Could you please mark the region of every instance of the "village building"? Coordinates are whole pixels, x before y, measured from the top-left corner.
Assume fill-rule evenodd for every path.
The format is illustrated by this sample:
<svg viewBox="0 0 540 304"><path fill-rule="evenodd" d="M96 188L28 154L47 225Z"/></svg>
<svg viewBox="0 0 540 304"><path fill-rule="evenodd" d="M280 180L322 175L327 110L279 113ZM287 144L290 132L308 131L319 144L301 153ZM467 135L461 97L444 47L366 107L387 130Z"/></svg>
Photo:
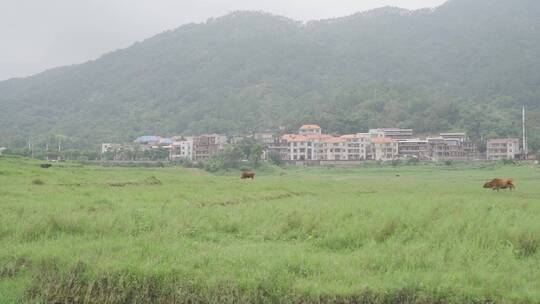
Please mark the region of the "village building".
<svg viewBox="0 0 540 304"><path fill-rule="evenodd" d="M339 161L348 160L348 144L346 139L341 137L328 137L322 139L321 143L319 144L321 148L318 159L319 160Z"/></svg>
<svg viewBox="0 0 540 304"><path fill-rule="evenodd" d="M227 137L223 135L215 134L207 134L199 136L193 138L193 150L192 154L193 156L192 160L196 162L208 160L212 156L223 150L225 145L227 144Z"/></svg>
<svg viewBox="0 0 540 304"><path fill-rule="evenodd" d="M193 139L192 137L188 137L181 140L173 142L170 154L170 159L172 160L185 159L189 160L193 160Z"/></svg>
<svg viewBox="0 0 540 304"><path fill-rule="evenodd" d="M281 138L286 142L288 146L288 156L286 160L300 161L313 160L318 160L319 148L320 142L316 138L303 135L286 134Z"/></svg>
<svg viewBox="0 0 540 304"><path fill-rule="evenodd" d="M374 154L374 159L378 161L389 161L397 159L399 155L398 150L398 142L392 138L384 137L376 137L372 139Z"/></svg>
<svg viewBox="0 0 540 304"><path fill-rule="evenodd" d="M515 159L520 153L520 140L517 138L509 138L505 139L492 139L487 141L486 154L486 158L489 160Z"/></svg>
<svg viewBox="0 0 540 304"><path fill-rule="evenodd" d="M368 159L368 154L369 148L371 144L371 139L369 136L365 136L361 134L354 134L350 135L344 135L340 137L345 139L347 144L347 159L352 161L353 160L364 160Z"/></svg>
<svg viewBox="0 0 540 304"><path fill-rule="evenodd" d="M388 128L381 128L377 129L371 129L369 130L369 134L373 137L383 137L390 138L396 140L409 139L413 138L413 129Z"/></svg>
<svg viewBox="0 0 540 304"><path fill-rule="evenodd" d="M421 160L429 160L431 156L431 150L428 141L429 140L416 138L414 139L406 139L398 141L398 150L400 158L415 158Z"/></svg>
<svg viewBox="0 0 540 304"><path fill-rule="evenodd" d="M273 142L267 145L267 153L274 153L278 154L281 160L289 160L291 159L290 154L290 149L289 144L286 139L282 138L284 137L278 137L280 138L275 138Z"/></svg>
<svg viewBox="0 0 540 304"><path fill-rule="evenodd" d="M475 157L477 156L478 150L476 144L470 140L466 133L441 133L440 137L444 139L448 146L448 154L447 158L452 159L459 159Z"/></svg>
<svg viewBox="0 0 540 304"><path fill-rule="evenodd" d="M431 159L434 160L441 160L448 159L449 155L449 147L446 141L441 137L428 137L427 139L431 153Z"/></svg>

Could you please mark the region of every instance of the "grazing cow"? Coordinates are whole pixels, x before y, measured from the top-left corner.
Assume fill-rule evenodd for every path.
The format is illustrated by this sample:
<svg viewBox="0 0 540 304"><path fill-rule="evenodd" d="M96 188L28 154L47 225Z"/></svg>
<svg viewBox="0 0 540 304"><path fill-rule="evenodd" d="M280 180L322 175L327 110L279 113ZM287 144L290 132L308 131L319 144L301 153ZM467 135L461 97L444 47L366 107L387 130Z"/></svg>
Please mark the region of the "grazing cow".
<svg viewBox="0 0 540 304"><path fill-rule="evenodd" d="M241 178L242 179L255 179L255 173L248 171L246 171L242 173Z"/></svg>
<svg viewBox="0 0 540 304"><path fill-rule="evenodd" d="M507 189L512 190L516 189L514 184L513 179L501 179L497 178L490 181L491 182L486 182L483 187L486 188L499 191L501 189Z"/></svg>
<svg viewBox="0 0 540 304"><path fill-rule="evenodd" d="M50 168L51 166L52 168L52 164L41 164L40 167L46 169Z"/></svg>

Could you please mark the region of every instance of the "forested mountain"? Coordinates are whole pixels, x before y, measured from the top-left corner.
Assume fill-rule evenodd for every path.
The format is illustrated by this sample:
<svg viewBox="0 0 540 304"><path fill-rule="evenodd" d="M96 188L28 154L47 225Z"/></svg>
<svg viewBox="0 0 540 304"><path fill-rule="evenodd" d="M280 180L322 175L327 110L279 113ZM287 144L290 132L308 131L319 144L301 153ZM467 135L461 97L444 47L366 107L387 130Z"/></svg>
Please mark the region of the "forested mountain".
<svg viewBox="0 0 540 304"><path fill-rule="evenodd" d="M519 136L521 104L528 106L532 146L540 149L540 0L450 0L439 8L414 11L392 8L382 8L342 18L302 23L264 13L238 12L200 24L191 24L163 33L127 48L107 54L97 60L78 65L54 69L31 77L0 82L0 144L24 143L27 137L62 135L73 144L91 146L99 142L128 140L138 135L214 132L233 133L271 129L281 126L291 129L304 122L319 123L326 131L340 133L364 131L369 127L410 127L421 133L457 130L465 130L478 140L496 136Z"/></svg>

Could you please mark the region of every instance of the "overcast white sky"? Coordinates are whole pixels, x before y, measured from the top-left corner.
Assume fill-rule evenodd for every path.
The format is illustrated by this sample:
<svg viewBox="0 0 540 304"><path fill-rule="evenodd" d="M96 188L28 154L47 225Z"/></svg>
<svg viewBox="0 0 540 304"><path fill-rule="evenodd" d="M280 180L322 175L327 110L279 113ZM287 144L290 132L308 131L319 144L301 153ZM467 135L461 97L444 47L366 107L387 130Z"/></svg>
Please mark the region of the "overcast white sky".
<svg viewBox="0 0 540 304"><path fill-rule="evenodd" d="M298 20L308 20L329 18L349 15L357 12L388 5L412 9L440 6L446 0L0 0L0 80L15 77L27 76L55 66L78 63L97 58L104 53L128 46L134 42L150 37L165 30L172 29L186 23L200 22L238 10L258 10L286 16Z"/></svg>

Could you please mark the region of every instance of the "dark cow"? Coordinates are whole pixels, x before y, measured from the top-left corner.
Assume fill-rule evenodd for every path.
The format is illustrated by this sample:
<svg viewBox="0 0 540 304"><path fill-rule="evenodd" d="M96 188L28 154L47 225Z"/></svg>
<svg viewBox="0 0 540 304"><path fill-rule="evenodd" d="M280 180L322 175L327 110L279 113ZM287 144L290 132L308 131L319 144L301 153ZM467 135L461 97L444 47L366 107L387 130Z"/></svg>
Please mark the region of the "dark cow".
<svg viewBox="0 0 540 304"><path fill-rule="evenodd" d="M46 169L50 168L51 166L52 168L52 164L41 164L40 167Z"/></svg>
<svg viewBox="0 0 540 304"><path fill-rule="evenodd" d="M502 179L496 178L488 182L486 182L483 187L486 188L499 191L501 189L507 189L512 190L516 189L514 184L513 179Z"/></svg>
<svg viewBox="0 0 540 304"><path fill-rule="evenodd" d="M242 173L241 178L242 179L255 179L255 173L248 171L246 171Z"/></svg>

